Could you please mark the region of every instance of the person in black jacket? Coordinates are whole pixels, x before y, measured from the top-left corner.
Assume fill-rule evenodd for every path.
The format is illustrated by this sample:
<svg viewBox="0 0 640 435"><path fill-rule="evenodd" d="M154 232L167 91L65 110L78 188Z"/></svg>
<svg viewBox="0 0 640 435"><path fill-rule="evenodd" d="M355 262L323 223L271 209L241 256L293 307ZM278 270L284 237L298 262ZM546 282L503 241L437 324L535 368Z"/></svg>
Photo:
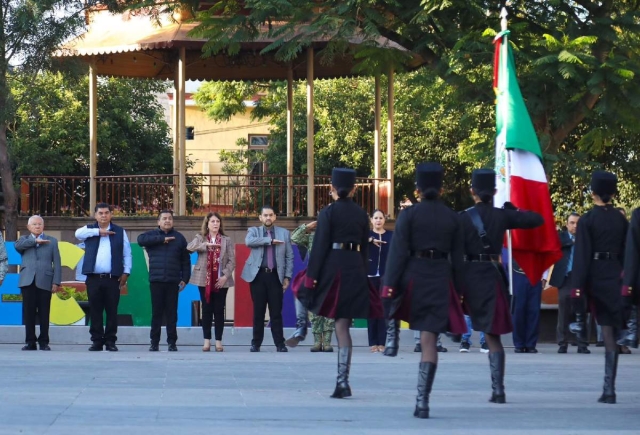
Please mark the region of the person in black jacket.
<svg viewBox="0 0 640 435"><path fill-rule="evenodd" d="M162 210L158 217L158 228L144 233L138 236L138 244L146 249L149 257L149 277L151 293L152 311L151 329L150 333L151 345L148 351L158 351L163 317L166 316L166 324L168 351L177 351L177 309L179 292L184 288L190 277L191 267L190 254L187 248L187 242L183 235L174 229L173 213L168 210Z"/></svg>
<svg viewBox="0 0 640 435"><path fill-rule="evenodd" d="M331 397L336 398L343 398L352 396L349 380L352 350L352 342L349 329L353 318L381 318L383 314L378 290L371 287L367 276L368 258L369 219L366 212L352 200L355 189L356 173L354 169L334 168L332 172L331 189L339 199L319 212L317 228L305 280L303 294L298 293L298 298L311 311L315 314L335 319L335 330L338 343L338 372L335 390Z"/></svg>
<svg viewBox="0 0 640 435"><path fill-rule="evenodd" d="M504 389L505 355L500 335L511 333L513 329L508 298L508 290L504 272L500 263L500 256L506 229L529 229L537 227L544 223L542 216L534 212L518 210L512 203L506 202L502 209L494 208L493 199L496 192L496 173L489 169L479 169L473 171L471 193L476 205L462 213L461 218L463 227L465 260L463 290L464 302L469 310L474 330L484 332L489 349L489 359L492 383L492 394L489 400L494 403L507 403ZM486 233L481 239L480 233L474 222L474 216L480 219Z"/></svg>
<svg viewBox="0 0 640 435"><path fill-rule="evenodd" d="M621 289L622 285L623 258L628 225L627 220L611 203L617 189L617 177L610 172L597 171L592 174L591 187L594 207L581 217L577 229L572 278L572 297L576 302L576 322L570 326L570 330L578 335L584 336L585 330L584 298L588 298L590 307L594 310L597 322L601 325L605 348L605 372L603 393L597 402L611 404L616 403L615 384L618 361L618 348L615 335L617 329L623 326L623 317Z"/></svg>
<svg viewBox="0 0 640 435"><path fill-rule="evenodd" d="M444 332L463 333L466 329L463 313L453 285L455 278L460 276L463 266L463 233L459 216L440 200L443 181L443 167L437 163L422 163L416 167L416 184L422 201L401 213L397 221L388 256L387 273L384 278L383 297L392 301L389 315L407 321L411 329L420 331L421 357L418 374L417 396L414 416L420 418L430 418L429 399L438 364L437 343L438 334Z"/></svg>
<svg viewBox="0 0 640 435"><path fill-rule="evenodd" d="M629 316L627 320L627 328L623 330L617 343L622 346L626 346L638 348L638 312L640 309L640 208L636 208L632 213L631 220L627 234L625 250L624 266L625 268L623 280L623 295L630 309Z"/></svg>
<svg viewBox="0 0 640 435"><path fill-rule="evenodd" d="M573 315L573 309L571 301L571 278L573 267L575 247L575 236L580 215L574 212L567 217L566 230L560 233L560 237L562 253L562 257L554 266L553 271L548 283L558 289L558 314L556 334L557 342L559 346L558 353L567 353L568 345L568 327ZM578 353L582 353L586 354L590 353L587 341L580 337L578 338Z"/></svg>

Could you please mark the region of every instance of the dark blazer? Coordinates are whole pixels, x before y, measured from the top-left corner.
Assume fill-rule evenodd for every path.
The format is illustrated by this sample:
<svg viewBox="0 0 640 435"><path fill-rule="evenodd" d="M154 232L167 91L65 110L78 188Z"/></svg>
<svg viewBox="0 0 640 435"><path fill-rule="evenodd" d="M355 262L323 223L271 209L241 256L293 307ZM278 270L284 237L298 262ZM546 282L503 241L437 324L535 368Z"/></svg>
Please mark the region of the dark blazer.
<svg viewBox="0 0 640 435"><path fill-rule="evenodd" d="M562 254L562 258L555 264L549 281L549 285L559 288L563 286L567 273L567 269L572 247L576 243L572 240L568 231L565 230L559 233L561 244ZM575 260L575 253L574 258Z"/></svg>
<svg viewBox="0 0 640 435"><path fill-rule="evenodd" d="M49 243L37 245L34 237L30 234L21 237L15 244L15 249L22 255L22 262L20 271L18 287L25 287L29 286L35 282L36 287L43 290L52 291L52 284L61 285L61 262L57 239L53 237L43 234L42 238L49 241Z"/></svg>

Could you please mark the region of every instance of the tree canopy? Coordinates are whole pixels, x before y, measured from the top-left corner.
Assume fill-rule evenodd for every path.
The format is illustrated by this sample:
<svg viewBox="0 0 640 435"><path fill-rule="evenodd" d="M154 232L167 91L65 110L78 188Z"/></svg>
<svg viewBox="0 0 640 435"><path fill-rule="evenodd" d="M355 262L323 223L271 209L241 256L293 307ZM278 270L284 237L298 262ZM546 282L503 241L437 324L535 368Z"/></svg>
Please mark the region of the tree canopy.
<svg viewBox="0 0 640 435"><path fill-rule="evenodd" d="M2 17L0 28L0 173L5 207L4 220L7 240L14 240L17 235L17 222L18 196L13 184L14 180L6 133L8 124L14 122L14 115L24 101L14 99L10 91L12 85L11 81L18 78L26 84L38 72L54 67L52 61L51 54L60 44L83 29L85 25L84 11L96 3L95 1L68 0L0 0L0 17Z"/></svg>
<svg viewBox="0 0 640 435"><path fill-rule="evenodd" d="M67 76L60 73L39 73L28 84L14 80L11 91L13 98L25 102L17 108L13 122L9 123L9 148L15 176L26 175L78 175L87 176L89 172L89 141L88 78L85 74L79 78ZM173 165L169 127L164 118L164 111L156 96L167 89L167 83L154 81L108 78L101 78L98 82L98 96L100 103L98 110L98 141L99 145L98 174L105 175L171 173Z"/></svg>

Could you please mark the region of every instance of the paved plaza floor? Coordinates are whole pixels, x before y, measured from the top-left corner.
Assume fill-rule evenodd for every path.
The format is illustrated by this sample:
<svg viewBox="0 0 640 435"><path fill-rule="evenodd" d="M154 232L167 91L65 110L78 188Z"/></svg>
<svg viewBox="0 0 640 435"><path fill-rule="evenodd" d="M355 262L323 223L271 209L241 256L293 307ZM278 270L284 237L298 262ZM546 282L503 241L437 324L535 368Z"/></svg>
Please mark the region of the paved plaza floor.
<svg viewBox="0 0 640 435"><path fill-rule="evenodd" d="M386 434L640 434L640 352L621 356L618 375L618 405L608 405L595 402L601 391L604 359L602 349L593 347L591 355L576 354L574 346L567 355L556 355L556 346L541 345L539 354L514 354L512 349L507 349L506 405L489 404L490 384L487 356L474 348L471 353L462 354L449 342L449 352L440 354L439 367L431 399L431 419L420 420L411 416L415 400L418 358L411 347L403 347L398 357L392 358L370 353L367 347L356 348L353 355L351 381L353 398L339 400L329 398L335 384L336 353L313 354L303 345L286 353L276 353L274 346L263 346L261 353L250 353L247 346L227 346L224 353L204 353L197 346L181 346L178 353L168 353L164 344L159 353L150 353L143 345L122 345L117 353L87 351L87 345L52 345L53 352L22 352L18 344L0 346L0 434L231 434Z"/></svg>

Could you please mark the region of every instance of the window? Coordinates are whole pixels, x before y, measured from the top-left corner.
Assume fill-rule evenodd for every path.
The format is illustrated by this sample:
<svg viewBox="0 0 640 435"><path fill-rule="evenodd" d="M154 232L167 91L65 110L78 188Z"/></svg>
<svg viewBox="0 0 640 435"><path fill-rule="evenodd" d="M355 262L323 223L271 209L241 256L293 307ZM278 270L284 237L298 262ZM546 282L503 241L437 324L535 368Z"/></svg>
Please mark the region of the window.
<svg viewBox="0 0 640 435"><path fill-rule="evenodd" d="M186 140L194 140L195 136L195 130L193 126L187 126L186 129Z"/></svg>
<svg viewBox="0 0 640 435"><path fill-rule="evenodd" d="M266 149L269 144L269 135L261 134L263 135L257 134L249 134L248 137L249 146L247 147L250 149Z"/></svg>

